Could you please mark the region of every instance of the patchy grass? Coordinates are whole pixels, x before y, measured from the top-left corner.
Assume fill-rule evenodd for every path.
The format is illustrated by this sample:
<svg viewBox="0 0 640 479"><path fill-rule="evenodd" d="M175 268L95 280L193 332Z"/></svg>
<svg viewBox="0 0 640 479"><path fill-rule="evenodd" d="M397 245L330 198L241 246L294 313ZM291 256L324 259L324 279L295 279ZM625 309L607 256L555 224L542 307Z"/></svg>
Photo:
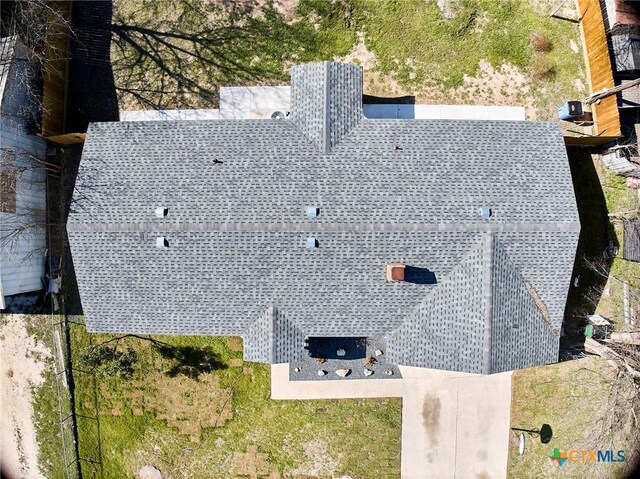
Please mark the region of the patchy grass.
<svg viewBox="0 0 640 479"><path fill-rule="evenodd" d="M598 173L607 204L607 209L610 213L626 213L638 211L638 198L635 190L627 187L625 178L616 174L610 170L599 161L596 162ZM618 239L620 244L622 244L621 229Z"/></svg>
<svg viewBox="0 0 640 479"><path fill-rule="evenodd" d="M509 1L497 2L493 0L475 1L465 0L453 2L453 17L447 20L435 1L413 0L375 2L357 1L359 27L365 31L367 47L377 55L380 72L390 76L408 91L419 91L425 87L436 87L444 93L444 99L456 103L500 103L499 93L490 88L493 82L499 81L494 74L478 85L476 91L460 90L467 78L476 76L483 61L488 62L499 71L504 64L514 67L526 77L526 84L517 95L517 104L539 108L539 119L554 118L559 99L572 98L578 94L574 82L584 71L582 54L571 51L569 40L579 43L579 33L576 26L552 18L536 9L527 1ZM544 36L548 41L545 52L535 53L537 45L529 40L533 33ZM542 62L548 66L546 75L536 80L531 78ZM507 77L503 88L510 88Z"/></svg>
<svg viewBox="0 0 640 479"><path fill-rule="evenodd" d="M368 73L365 85L370 94L380 95L415 94L419 101L432 103L513 104L528 106L532 117L543 119L555 118L558 103L581 96L580 85L584 86L584 71L578 26L549 17L546 7L538 10L527 1L463 0L452 2L452 15L447 19L434 0L358 0L350 1L300 0L289 19L267 2L228 3L175 0L159 2L145 0L136 2L116 1L114 16L115 31L112 58L121 107L125 109L139 108L215 107L218 87L225 85L288 84L290 64L344 58L366 65ZM164 32L179 33L183 38L167 37ZM530 38L544 38L544 48Z"/></svg>
<svg viewBox="0 0 640 479"><path fill-rule="evenodd" d="M615 381L616 374L601 358L589 357L584 359L524 370L514 371L512 379L511 427L535 429L546 423L551 425L554 436L550 443L542 444L539 439L525 434L526 444L524 456L518 455L518 434L511 432L508 475L514 478L528 477L545 478L580 478L584 477L608 479L624 477L631 465L627 463L568 463L561 467L549 458L557 447L562 452L573 450L625 450L628 459L634 447L633 436L636 429L628 411L619 407L626 400L627 388ZM625 418L618 423L612 418L617 413Z"/></svg>
<svg viewBox="0 0 640 479"><path fill-rule="evenodd" d="M270 400L270 369L266 365L242 362L241 338L199 337L155 337L175 348L205 350L215 357L215 368L206 367L196 375L182 367L189 358L161 354L161 350L148 341L132 338L122 339L122 346L135 348L138 358L133 377L127 381L110 377L98 377L76 372L76 402L79 414L80 446L82 456L101 461L105 478L133 477L142 466L151 464L170 475L180 473L190 477L233 477L246 471L266 472L274 477L288 477L294 475L336 476L348 474L354 477L399 477L400 456L401 400L277 401ZM73 325L72 334L76 362L81 349L113 337L87 334L83 325ZM85 477L99 477L100 466L83 465Z"/></svg>
<svg viewBox="0 0 640 479"><path fill-rule="evenodd" d="M39 449L39 466L43 475L54 479L66 477L65 459L62 450L62 443L57 389L55 381L55 369L52 358L46 358L47 366L44 371L44 383L34 390L34 396L33 405L36 433ZM51 326L51 318L47 315L25 315L27 331L29 335L34 337L37 342L43 342L52 352L54 347L53 332Z"/></svg>

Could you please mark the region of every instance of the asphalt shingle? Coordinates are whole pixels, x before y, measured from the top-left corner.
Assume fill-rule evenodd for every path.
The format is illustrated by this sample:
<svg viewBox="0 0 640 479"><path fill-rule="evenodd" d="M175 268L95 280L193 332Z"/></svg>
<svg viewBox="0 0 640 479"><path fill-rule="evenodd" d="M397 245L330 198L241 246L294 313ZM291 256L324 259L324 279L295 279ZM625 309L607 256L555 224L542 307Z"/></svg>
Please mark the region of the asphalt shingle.
<svg viewBox="0 0 640 479"><path fill-rule="evenodd" d="M532 345L526 364L546 363L557 348L557 338L545 336L538 322L526 323L535 312L522 289L525 280L532 286L548 310L552 330L560 327L580 226L560 127L552 123L448 120L370 120L362 117L362 70L357 66L328 63L299 66L292 70L292 115L286 119L93 123L89 129L68 224L68 231L88 327L94 331L153 333L243 335L246 358L267 362L290 361L301 355L304 336L388 336L390 351L403 364L482 372L518 365L493 345L502 338L519 352ZM384 265L397 261L428 272L434 281L387 283ZM503 326L510 316L499 308L520 304L527 332L522 338ZM165 236L171 247L161 250L154 247L157 236ZM305 211L309 205L319 207L319 217L310 220ZM319 248L306 249L307 237L317 238ZM167 217L155 218L157 207L168 207ZM414 339L423 333L428 339L421 350ZM502 283L495 287L486 287L488 274ZM482 219L481 207L491 208L491 219Z"/></svg>

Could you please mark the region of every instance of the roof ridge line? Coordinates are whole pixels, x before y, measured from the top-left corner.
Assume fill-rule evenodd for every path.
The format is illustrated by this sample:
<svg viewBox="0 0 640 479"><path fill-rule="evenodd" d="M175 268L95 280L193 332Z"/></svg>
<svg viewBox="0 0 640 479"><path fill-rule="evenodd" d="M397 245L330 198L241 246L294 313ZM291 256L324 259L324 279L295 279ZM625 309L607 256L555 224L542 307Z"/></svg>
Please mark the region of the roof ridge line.
<svg viewBox="0 0 640 479"><path fill-rule="evenodd" d="M327 223L317 222L312 224L303 222L295 223L210 222L190 222L156 221L136 222L130 221L117 223L113 222L76 222L72 220L67 222L68 231L75 232L91 231L148 233L170 231L201 231L205 232L216 231L229 232L238 231L261 232L356 232L360 233L383 232L464 232L468 233L499 232L548 232L552 233L575 232L580 226L579 222L569 221L562 221L545 223L535 222L510 222L506 223L474 222L405 223L355 223L341 222Z"/></svg>
<svg viewBox="0 0 640 479"><path fill-rule="evenodd" d="M330 149L330 120L329 116L330 100L330 61L324 61L324 88L323 111L323 138L322 153L327 154Z"/></svg>
<svg viewBox="0 0 640 479"><path fill-rule="evenodd" d="M436 283L435 287L429 289L423 298L400 323L399 325L385 333L385 336L394 334L399 329L405 325L425 303L427 301L431 298L440 285L456 273L457 271L470 255L476 251L480 244L485 239L480 238L470 247L467 250L461 257L459 261L448 273L442 280Z"/></svg>

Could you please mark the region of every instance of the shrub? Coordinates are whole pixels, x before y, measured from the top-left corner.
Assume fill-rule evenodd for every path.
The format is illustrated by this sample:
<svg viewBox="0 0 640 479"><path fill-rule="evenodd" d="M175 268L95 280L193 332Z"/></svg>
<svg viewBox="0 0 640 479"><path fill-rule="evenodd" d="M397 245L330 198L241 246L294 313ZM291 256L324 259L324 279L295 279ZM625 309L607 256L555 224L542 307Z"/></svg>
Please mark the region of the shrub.
<svg viewBox="0 0 640 479"><path fill-rule="evenodd" d="M539 57L534 61L532 74L535 79L540 80L550 77L555 71L555 67L547 59L543 57Z"/></svg>
<svg viewBox="0 0 640 479"><path fill-rule="evenodd" d="M373 365L376 361L376 359L372 356L367 356L363 361L365 367L369 367Z"/></svg>
<svg viewBox="0 0 640 479"><path fill-rule="evenodd" d="M105 345L100 345L83 350L80 354L80 367L99 372L106 377L119 377L122 379L130 379L134 372L134 365L137 360L137 353L131 348L126 348L120 351L113 347Z"/></svg>
<svg viewBox="0 0 640 479"><path fill-rule="evenodd" d="M326 362L326 359L321 357L317 358L315 358L315 362L318 364L322 364Z"/></svg>
<svg viewBox="0 0 640 479"><path fill-rule="evenodd" d="M532 32L529 38L531 44L533 48L536 52L548 52L551 48L551 42L549 38L545 35L541 33L537 32Z"/></svg>

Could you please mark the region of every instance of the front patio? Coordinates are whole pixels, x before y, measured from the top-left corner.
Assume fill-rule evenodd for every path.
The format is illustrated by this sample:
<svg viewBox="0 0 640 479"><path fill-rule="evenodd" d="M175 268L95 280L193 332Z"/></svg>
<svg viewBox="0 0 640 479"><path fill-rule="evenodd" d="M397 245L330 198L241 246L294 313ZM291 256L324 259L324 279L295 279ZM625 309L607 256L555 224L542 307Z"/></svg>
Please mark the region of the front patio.
<svg viewBox="0 0 640 479"><path fill-rule="evenodd" d="M386 361L386 342L383 337L309 337L305 345L305 360L289 364L289 381L313 381L344 380L398 379L402 377L398 365L390 364Z"/></svg>

